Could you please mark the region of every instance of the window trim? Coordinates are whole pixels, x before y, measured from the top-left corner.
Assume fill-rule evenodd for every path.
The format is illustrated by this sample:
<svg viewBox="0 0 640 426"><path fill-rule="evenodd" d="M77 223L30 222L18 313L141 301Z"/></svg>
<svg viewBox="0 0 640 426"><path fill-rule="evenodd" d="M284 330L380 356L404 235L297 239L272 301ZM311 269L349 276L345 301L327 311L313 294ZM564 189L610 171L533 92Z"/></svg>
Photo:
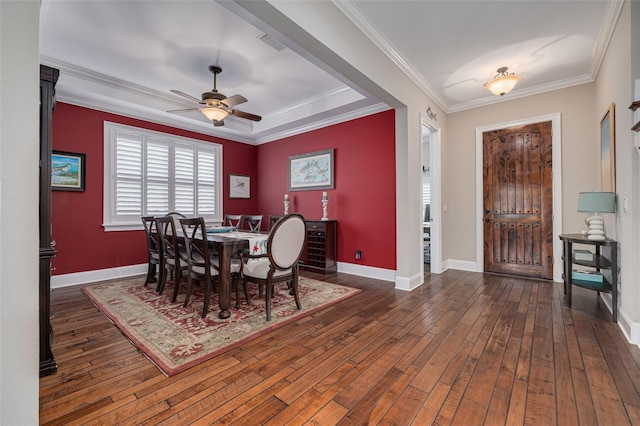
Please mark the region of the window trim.
<svg viewBox="0 0 640 426"><path fill-rule="evenodd" d="M214 216L205 218L207 222L216 223L221 223L223 207L223 187L222 176L223 152L221 144L194 139L113 122L104 121L104 154L103 163L104 167L103 182L103 227L105 232L118 231L143 230L143 225L139 218L136 220L116 222L114 210L115 203L114 186L116 134L120 131L134 134L142 139L143 153L147 152L146 143L146 138L167 140L170 146L181 145L188 145L192 147L205 147L209 150L213 149L215 156L215 187ZM146 195L143 189L142 198L146 201ZM147 180L143 174L142 178L143 183ZM169 199L174 199L172 194ZM197 184L197 176L194 180Z"/></svg>

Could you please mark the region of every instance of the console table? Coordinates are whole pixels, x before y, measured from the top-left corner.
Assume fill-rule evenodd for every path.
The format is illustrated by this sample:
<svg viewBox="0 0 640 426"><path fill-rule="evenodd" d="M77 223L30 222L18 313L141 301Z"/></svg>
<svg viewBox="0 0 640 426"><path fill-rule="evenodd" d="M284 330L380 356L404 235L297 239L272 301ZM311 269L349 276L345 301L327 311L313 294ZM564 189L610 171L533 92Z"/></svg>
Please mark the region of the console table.
<svg viewBox="0 0 640 426"><path fill-rule="evenodd" d="M563 242L563 251L564 271L563 275L564 285L564 292L566 296L568 306L571 307L572 289L573 285L595 291L599 294L603 292L612 294L612 300L613 322L617 322L618 301L617 300L618 263L617 256L617 241L607 238L604 240L590 240L581 234L565 234L558 236ZM604 270L610 270L610 281L605 275L602 282L596 282L572 278L573 265L579 265L584 266L599 273ZM593 260L579 260L574 258L573 248L573 244L587 245L593 246L595 251L593 256ZM608 253L604 253L604 248L608 248Z"/></svg>

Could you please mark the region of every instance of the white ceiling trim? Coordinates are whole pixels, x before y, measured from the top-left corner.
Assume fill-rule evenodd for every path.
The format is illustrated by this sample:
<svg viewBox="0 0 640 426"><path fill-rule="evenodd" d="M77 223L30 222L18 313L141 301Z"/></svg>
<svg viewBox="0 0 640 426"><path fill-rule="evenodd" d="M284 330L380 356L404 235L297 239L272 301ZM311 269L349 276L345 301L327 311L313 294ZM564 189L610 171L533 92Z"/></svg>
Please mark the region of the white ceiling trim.
<svg viewBox="0 0 640 426"><path fill-rule="evenodd" d="M259 137L255 139L255 144L259 145L265 143L304 133L359 118L385 111L391 109L387 104L381 103L373 105L369 105L359 109L345 112L345 113L338 115L334 115L322 120L313 121L312 123L285 130L275 133L271 133L267 136L263 137Z"/></svg>
<svg viewBox="0 0 640 426"><path fill-rule="evenodd" d="M615 0L609 4L601 27L595 45L591 63L589 69L589 74L593 77L594 81L598 73L606 52L608 46L614 31L617 22L619 18L624 4L624 0Z"/></svg>
<svg viewBox="0 0 640 426"><path fill-rule="evenodd" d="M311 115L320 116L358 102L371 102L366 97L346 85L321 95L312 97L296 104L265 115L262 122L254 123L232 118L225 120L225 128L216 128L206 121L168 113L163 111L182 106L188 107L193 105L173 95L150 89L127 81L112 77L45 56L41 56L41 63L59 69L61 77L57 89L57 99L66 103L162 124L243 143L254 144L265 143L368 115L389 109L385 104L369 105L360 109L310 123L306 122ZM241 130L250 134L244 137L233 133ZM268 132L282 126L282 131ZM155 108L148 107L149 100ZM114 97L114 91L119 93L118 97ZM296 126L296 122L305 123ZM146 102L140 102L141 98Z"/></svg>
<svg viewBox="0 0 640 426"><path fill-rule="evenodd" d="M357 6L356 4L348 0L331 0L336 7L349 19L384 53L417 85L421 88L424 93L428 96L443 110L447 112L449 108L448 104L431 86L424 78L398 51L395 47L366 17Z"/></svg>
<svg viewBox="0 0 640 426"><path fill-rule="evenodd" d="M398 51L393 45L371 22L362 12L357 5L349 0L331 0L334 5L346 16L385 54L446 113L452 113L497 103L508 99L495 96L491 96L469 102L453 105L449 105L431 86L424 78ZM567 79L549 84L514 91L509 94L509 100L530 96L594 81L597 75L624 4L624 0L613 0L609 5L599 32L589 68L589 75Z"/></svg>

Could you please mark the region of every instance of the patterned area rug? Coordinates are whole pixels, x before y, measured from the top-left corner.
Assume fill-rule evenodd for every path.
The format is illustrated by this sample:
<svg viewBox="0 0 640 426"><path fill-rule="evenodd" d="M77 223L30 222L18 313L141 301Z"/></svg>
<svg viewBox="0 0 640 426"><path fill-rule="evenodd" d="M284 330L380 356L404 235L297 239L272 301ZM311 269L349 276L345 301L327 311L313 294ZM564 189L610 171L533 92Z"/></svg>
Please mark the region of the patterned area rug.
<svg viewBox="0 0 640 426"><path fill-rule="evenodd" d="M183 309L184 293L179 295L177 302L171 303L172 285L168 282L163 295L157 295L154 284L143 287L143 278L130 279L85 287L81 289L103 313L141 350L169 377L274 329L359 293L360 290L306 278L300 276L299 287L302 310L297 310L293 296L289 295L285 284L276 285L275 295L272 301L272 321L267 323L264 299L258 299L257 285L250 284L250 305L246 304L241 291L240 309L235 309L235 291L231 296L231 317L225 321L218 318L219 311L217 293L212 296L209 313L205 318L201 318L203 302L203 289L195 285L188 306Z"/></svg>

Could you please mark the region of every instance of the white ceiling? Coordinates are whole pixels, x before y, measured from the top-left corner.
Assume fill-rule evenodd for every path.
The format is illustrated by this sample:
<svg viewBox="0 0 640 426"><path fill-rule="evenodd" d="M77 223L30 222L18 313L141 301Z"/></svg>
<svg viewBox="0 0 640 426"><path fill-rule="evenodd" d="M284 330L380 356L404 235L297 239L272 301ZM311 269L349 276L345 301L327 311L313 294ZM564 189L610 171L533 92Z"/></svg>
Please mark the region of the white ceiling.
<svg viewBox="0 0 640 426"><path fill-rule="evenodd" d="M259 39L264 33L215 1L143 1L109 0L91 1L43 0L41 12L41 63L60 68L61 74L57 88L59 100L240 141L257 144L384 110L389 108L327 68L322 69L285 46L294 46L287 40L279 40L285 48L279 51ZM350 19L447 113L593 81L620 11L622 1L584 0L556 1L390 1L349 0L333 2ZM199 111L178 115L164 112L168 110L198 106L169 92L175 88L199 98L201 93L213 89L213 79L207 67L218 63L223 69L216 82L218 90L228 96L240 93L249 100L236 108L264 117L257 123L233 117L225 118L225 127L214 127ZM517 87L502 100L482 87L501 65L523 77Z"/></svg>

